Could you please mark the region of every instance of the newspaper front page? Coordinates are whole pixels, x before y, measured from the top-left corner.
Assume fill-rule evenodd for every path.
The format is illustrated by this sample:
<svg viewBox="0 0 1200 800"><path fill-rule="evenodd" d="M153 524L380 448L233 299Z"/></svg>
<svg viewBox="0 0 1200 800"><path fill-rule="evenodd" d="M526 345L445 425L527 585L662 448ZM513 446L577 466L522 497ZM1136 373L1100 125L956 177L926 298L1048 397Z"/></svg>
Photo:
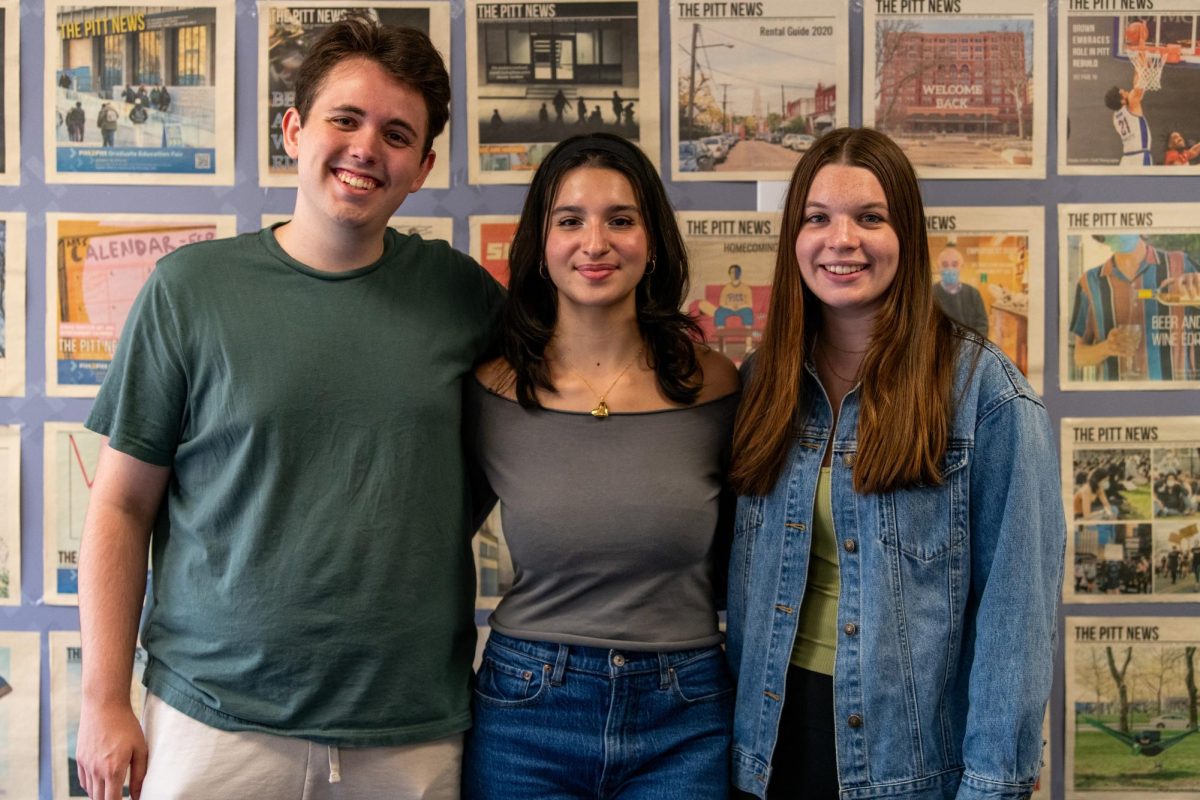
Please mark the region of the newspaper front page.
<svg viewBox="0 0 1200 800"><path fill-rule="evenodd" d="M636 143L657 167L660 147L658 4L625 0L558 0L554 2L497 3L469 0L466 5L467 37L467 101L469 180L477 184L527 184L540 161L560 141L578 133L603 132L618 134Z"/></svg>
<svg viewBox="0 0 1200 800"><path fill-rule="evenodd" d="M684 181L787 180L803 152L824 132L849 124L849 53L848 4L813 0L758 0L754 2L706 2L671 2L671 154L673 179Z"/></svg>
<svg viewBox="0 0 1200 800"><path fill-rule="evenodd" d="M1200 293L1194 285L1200 266L1200 203L1059 205L1060 380L1063 389L1100 390L1200 389Z"/></svg>
<svg viewBox="0 0 1200 800"><path fill-rule="evenodd" d="M1194 0L1162 0L1116 3L1109 0L1075 0L1059 4L1058 39L1058 173L1066 175L1194 175L1200 173L1200 74L1200 8Z"/></svg>
<svg viewBox="0 0 1200 800"><path fill-rule="evenodd" d="M515 574L511 556L504 534L501 521L501 507L498 502L472 539L472 547L475 557L477 578L476 607L484 609L495 609L501 598L513 585Z"/></svg>
<svg viewBox="0 0 1200 800"><path fill-rule="evenodd" d="M82 649L79 631L51 631L49 635L51 727L52 743L52 783L54 800L68 800L88 797L78 779L75 754L81 707ZM145 700L145 691L141 680L146 662L146 652L139 646L134 653L133 673L130 689L130 701L135 714L140 720ZM128 786L124 793L128 797Z"/></svg>
<svg viewBox="0 0 1200 800"><path fill-rule="evenodd" d="M511 245L520 218L516 215L472 215L469 219L470 232L469 245L469 254L503 286L508 287L510 274L509 267L509 256Z"/></svg>
<svg viewBox="0 0 1200 800"><path fill-rule="evenodd" d="M44 603L51 605L78 605L78 561L84 521L103 441L102 437L77 423L47 422L44 426L44 470L43 585Z"/></svg>
<svg viewBox="0 0 1200 800"><path fill-rule="evenodd" d="M296 162L287 155L283 142L283 115L294 102L294 85L299 67L313 44L327 27L353 12L362 13L384 24L415 28L428 35L443 57L448 71L450 67L450 5L444 2L410 2L386 0L369 5L341 0L268 0L259 2L258 86L259 97L258 150L259 185L270 187L297 187ZM450 128L449 123L444 132L434 140L432 148L436 155L434 165L423 186L429 188L450 188Z"/></svg>
<svg viewBox="0 0 1200 800"><path fill-rule="evenodd" d="M1200 602L1200 417L1142 417L1138 418L1066 418L1061 422L1062 478L1066 516L1072 523L1072 534L1068 537L1067 566L1064 575L1064 601L1068 603L1175 602Z"/></svg>
<svg viewBox="0 0 1200 800"><path fill-rule="evenodd" d="M1061 635L1066 644L1065 669L1065 702L1064 787L1067 800L1195 800L1200 797L1200 734L1197 723L1200 629L1194 617L1067 617Z"/></svg>
<svg viewBox="0 0 1200 800"><path fill-rule="evenodd" d="M26 296L26 215L22 212L0 212L0 396L21 396L25 394Z"/></svg>
<svg viewBox="0 0 1200 800"><path fill-rule="evenodd" d="M4 47L0 58L0 185L18 185L20 181L20 58L19 45L20 23L20 5L18 0L0 0L0 46Z"/></svg>
<svg viewBox="0 0 1200 800"><path fill-rule="evenodd" d="M683 303L683 310L697 320L708 344L738 364L759 346L767 322L782 214L774 212L715 212L691 211L676 214L687 246L690 271L689 292Z"/></svg>
<svg viewBox="0 0 1200 800"><path fill-rule="evenodd" d="M133 301L160 258L185 245L235 234L236 218L228 215L200 215L112 214L96 215L47 213L46 218L47 242L46 395L61 397L94 397L103 381Z"/></svg>
<svg viewBox="0 0 1200 800"><path fill-rule="evenodd" d="M21 432L19 424L0 425L0 606L15 606L21 604L21 543L20 526L21 514L20 491L20 456Z"/></svg>
<svg viewBox="0 0 1200 800"><path fill-rule="evenodd" d="M36 632L20 632L0 631L0 799L25 800L38 797L40 694L40 634Z"/></svg>
<svg viewBox="0 0 1200 800"><path fill-rule="evenodd" d="M46 183L174 185L232 185L234 181L234 4L232 0L191 0L186 4L147 5L128 0L86 4L47 0L45 7L44 139Z"/></svg>
<svg viewBox="0 0 1200 800"><path fill-rule="evenodd" d="M1047 3L1043 0L1010 0L1002 5L990 0L866 0L864 7L863 125L884 131L902 146L921 178L1043 178L1045 174L1047 91Z"/></svg>
<svg viewBox="0 0 1200 800"><path fill-rule="evenodd" d="M964 326L992 340L1009 357L1039 394L1043 391L1044 349L1044 213L1042 207L925 207L926 224L936 299L944 312Z"/></svg>

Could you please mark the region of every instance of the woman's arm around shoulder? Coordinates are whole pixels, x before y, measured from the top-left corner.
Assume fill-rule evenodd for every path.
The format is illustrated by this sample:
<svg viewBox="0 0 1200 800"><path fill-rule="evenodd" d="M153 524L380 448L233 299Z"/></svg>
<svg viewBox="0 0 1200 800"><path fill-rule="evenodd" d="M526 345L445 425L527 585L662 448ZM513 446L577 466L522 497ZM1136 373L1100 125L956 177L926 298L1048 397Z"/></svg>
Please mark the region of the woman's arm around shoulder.
<svg viewBox="0 0 1200 800"><path fill-rule="evenodd" d="M707 346L698 344L696 348L697 360L703 372L703 385L696 402L707 402L719 399L739 391L741 386L738 371L728 357Z"/></svg>

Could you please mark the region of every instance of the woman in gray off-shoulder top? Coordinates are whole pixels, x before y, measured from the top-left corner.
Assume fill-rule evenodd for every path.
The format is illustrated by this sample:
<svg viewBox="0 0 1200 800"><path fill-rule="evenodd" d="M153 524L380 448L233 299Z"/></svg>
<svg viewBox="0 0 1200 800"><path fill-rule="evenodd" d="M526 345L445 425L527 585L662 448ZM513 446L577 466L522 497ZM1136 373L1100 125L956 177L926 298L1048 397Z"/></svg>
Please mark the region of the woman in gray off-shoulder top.
<svg viewBox="0 0 1200 800"><path fill-rule="evenodd" d="M721 651L717 615L730 522L724 476L738 395L738 375L728 359L696 343L697 326L679 310L688 283L686 251L660 180L641 150L617 135L593 134L568 138L548 154L533 178L510 253L510 296L502 336L504 356L479 367L466 397L469 445L501 506L502 527L514 564L514 580L495 610L474 693L474 722L464 753L463 796L486 800L521 797L700 799L728 797L732 686Z"/></svg>

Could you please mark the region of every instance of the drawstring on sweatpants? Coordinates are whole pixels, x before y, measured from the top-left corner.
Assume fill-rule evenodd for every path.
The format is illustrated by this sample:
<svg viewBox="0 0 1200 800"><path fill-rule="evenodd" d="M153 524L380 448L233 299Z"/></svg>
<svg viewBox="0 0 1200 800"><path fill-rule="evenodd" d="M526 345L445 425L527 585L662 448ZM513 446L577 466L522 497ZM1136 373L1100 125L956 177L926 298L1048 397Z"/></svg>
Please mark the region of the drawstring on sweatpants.
<svg viewBox="0 0 1200 800"><path fill-rule="evenodd" d="M341 782L339 750L337 746L328 746L329 776L329 783L333 784Z"/></svg>

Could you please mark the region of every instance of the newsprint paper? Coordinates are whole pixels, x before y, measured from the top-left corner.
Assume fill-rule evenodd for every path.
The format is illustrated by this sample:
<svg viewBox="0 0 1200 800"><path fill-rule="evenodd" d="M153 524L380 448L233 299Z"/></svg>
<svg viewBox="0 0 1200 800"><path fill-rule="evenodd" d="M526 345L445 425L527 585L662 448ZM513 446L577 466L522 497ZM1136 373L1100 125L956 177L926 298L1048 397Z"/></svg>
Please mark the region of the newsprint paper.
<svg viewBox="0 0 1200 800"><path fill-rule="evenodd" d="M1062 478L1066 516L1071 523L1064 580L1064 603L1176 602L1200 602L1200 417L1140 417L1136 418L1065 418L1061 428Z"/></svg>
<svg viewBox="0 0 1200 800"><path fill-rule="evenodd" d="M0 425L0 606L15 606L21 603L21 546L20 525L21 515L20 492L20 458L21 430L19 424Z"/></svg>
<svg viewBox="0 0 1200 800"><path fill-rule="evenodd" d="M0 631L0 800L29 800L38 796L40 694L40 634L36 632L20 632Z"/></svg>
<svg viewBox="0 0 1200 800"><path fill-rule="evenodd" d="M1065 644L1065 702L1064 787L1067 800L1195 800L1200 797L1200 735L1197 730L1199 628L1194 617L1067 617L1061 634Z"/></svg>
<svg viewBox="0 0 1200 800"><path fill-rule="evenodd" d="M53 605L78 605L78 560L84 520L103 440L101 436L76 423L48 422L44 424L44 440L43 595L45 603Z"/></svg>
<svg viewBox="0 0 1200 800"><path fill-rule="evenodd" d="M0 212L0 396L23 396L25 391L26 297L26 215L22 212Z"/></svg>

